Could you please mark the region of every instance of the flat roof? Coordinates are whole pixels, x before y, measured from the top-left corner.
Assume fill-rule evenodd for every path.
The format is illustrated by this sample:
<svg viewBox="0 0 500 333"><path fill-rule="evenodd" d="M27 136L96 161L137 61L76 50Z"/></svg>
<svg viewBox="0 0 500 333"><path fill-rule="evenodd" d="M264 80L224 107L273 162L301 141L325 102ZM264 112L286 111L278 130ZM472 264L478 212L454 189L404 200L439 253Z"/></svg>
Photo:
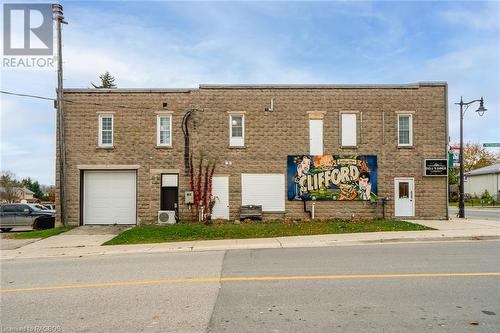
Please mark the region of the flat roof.
<svg viewBox="0 0 500 333"><path fill-rule="evenodd" d="M171 93L188 93L192 91L206 89L415 89L427 86L447 86L447 82L441 81L436 81L434 82L420 82L404 84L200 84L198 88L123 88L107 89L85 88L68 88L64 89L64 92L73 93Z"/></svg>

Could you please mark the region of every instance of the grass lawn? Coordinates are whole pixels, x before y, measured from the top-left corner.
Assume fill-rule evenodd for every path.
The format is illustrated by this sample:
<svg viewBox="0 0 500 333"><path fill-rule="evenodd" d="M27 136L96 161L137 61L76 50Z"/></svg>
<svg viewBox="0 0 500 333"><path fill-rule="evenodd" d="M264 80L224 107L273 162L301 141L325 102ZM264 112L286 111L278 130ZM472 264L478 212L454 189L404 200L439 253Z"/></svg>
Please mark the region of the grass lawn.
<svg viewBox="0 0 500 333"><path fill-rule="evenodd" d="M465 201L465 207L475 207L479 208L483 207L488 208L494 208L499 206L500 204L497 203L496 205L490 204L492 203L486 204L487 203L481 204L480 201L474 201L474 203L472 203L469 201ZM451 207L458 207L458 202L450 202L447 204Z"/></svg>
<svg viewBox="0 0 500 333"><path fill-rule="evenodd" d="M70 230L74 227L56 227L56 228L41 230L36 230L24 232L20 232L11 234L8 238L17 239L39 238L45 238L63 233Z"/></svg>
<svg viewBox="0 0 500 333"><path fill-rule="evenodd" d="M231 239L258 238L289 236L331 234L367 232L392 231L433 230L433 229L422 225L396 220L350 221L332 220L326 221L285 223L281 221L261 222L243 222L239 224L228 223L208 225L196 223L184 223L162 226L154 225L138 226L125 231L103 245L155 243L179 241L202 240Z"/></svg>

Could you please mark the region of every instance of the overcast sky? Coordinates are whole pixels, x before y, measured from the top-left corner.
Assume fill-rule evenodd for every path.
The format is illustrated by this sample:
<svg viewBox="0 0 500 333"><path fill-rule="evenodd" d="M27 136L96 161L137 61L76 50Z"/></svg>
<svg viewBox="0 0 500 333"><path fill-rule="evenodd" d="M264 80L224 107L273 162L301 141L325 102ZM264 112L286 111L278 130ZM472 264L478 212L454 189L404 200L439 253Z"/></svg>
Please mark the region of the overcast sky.
<svg viewBox="0 0 500 333"><path fill-rule="evenodd" d="M484 96L488 112L480 118L473 111L478 107L473 105L466 115L464 140L474 142L500 142L500 2L252 2L91 2L63 1L65 18L69 23L63 30L64 83L66 88L88 88L91 81L98 83L98 74L110 70L120 88L196 87L201 83L294 83L348 84L407 83L422 81L447 81L449 85L449 125L452 142L458 142L459 114L456 104L462 94L466 101ZM55 177L55 111L51 102L1 95L1 169L13 171L19 178L28 176L45 184L53 184ZM54 70L2 70L1 85L3 90L51 97L55 96L56 74Z"/></svg>

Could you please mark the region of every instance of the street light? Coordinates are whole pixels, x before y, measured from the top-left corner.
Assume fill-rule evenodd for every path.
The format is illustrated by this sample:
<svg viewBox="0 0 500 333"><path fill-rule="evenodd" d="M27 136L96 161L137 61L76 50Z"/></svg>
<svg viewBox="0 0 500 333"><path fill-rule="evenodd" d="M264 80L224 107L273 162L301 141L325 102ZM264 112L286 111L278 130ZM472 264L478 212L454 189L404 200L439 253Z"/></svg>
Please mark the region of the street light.
<svg viewBox="0 0 500 333"><path fill-rule="evenodd" d="M476 111L479 116L483 116L485 111L488 111L484 106L484 102L483 98L470 101L471 102L464 103L462 97L459 103L455 103L456 105L460 105L460 150L459 154L460 174L460 180L459 189L460 193L459 200L459 218L465 218L464 195L464 177L463 154L463 118L465 113L471 104L478 102L480 103L479 107ZM465 105L465 109L463 108Z"/></svg>

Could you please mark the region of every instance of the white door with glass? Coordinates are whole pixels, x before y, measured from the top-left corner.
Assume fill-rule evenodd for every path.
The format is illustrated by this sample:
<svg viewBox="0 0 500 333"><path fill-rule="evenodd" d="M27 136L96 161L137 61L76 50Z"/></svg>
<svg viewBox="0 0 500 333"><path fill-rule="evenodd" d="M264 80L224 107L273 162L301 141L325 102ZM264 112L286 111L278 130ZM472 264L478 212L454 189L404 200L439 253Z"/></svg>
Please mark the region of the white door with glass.
<svg viewBox="0 0 500 333"><path fill-rule="evenodd" d="M212 212L211 219L229 219L229 176L214 176L212 180L212 194L215 199L215 203Z"/></svg>
<svg viewBox="0 0 500 333"><path fill-rule="evenodd" d="M395 216L408 217L415 215L414 186L414 178L395 178L395 212Z"/></svg>

